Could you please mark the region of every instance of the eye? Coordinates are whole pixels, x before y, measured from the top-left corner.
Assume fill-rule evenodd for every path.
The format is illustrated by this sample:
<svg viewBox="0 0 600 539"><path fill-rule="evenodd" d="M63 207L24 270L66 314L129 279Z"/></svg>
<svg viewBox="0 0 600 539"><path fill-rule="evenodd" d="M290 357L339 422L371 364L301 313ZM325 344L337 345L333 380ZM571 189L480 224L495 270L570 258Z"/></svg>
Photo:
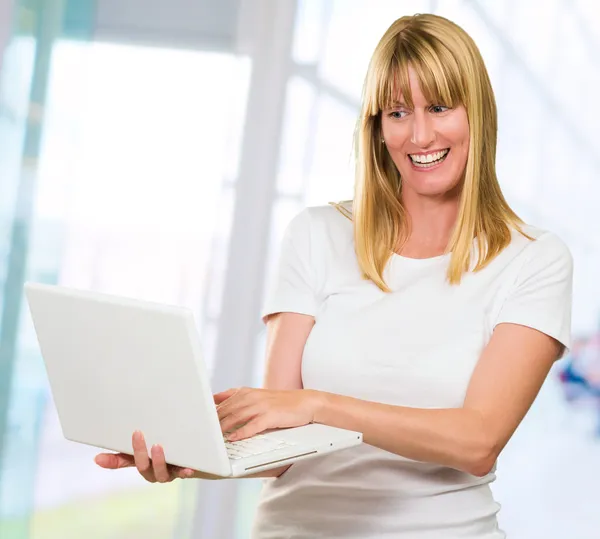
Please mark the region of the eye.
<svg viewBox="0 0 600 539"><path fill-rule="evenodd" d="M441 105L433 105L431 108L431 110L435 113L440 113L445 112L450 109L449 108L449 107Z"/></svg>
<svg viewBox="0 0 600 539"><path fill-rule="evenodd" d="M402 111L396 110L398 111L393 111L388 114L389 117L395 119L402 119L406 113L406 111Z"/></svg>

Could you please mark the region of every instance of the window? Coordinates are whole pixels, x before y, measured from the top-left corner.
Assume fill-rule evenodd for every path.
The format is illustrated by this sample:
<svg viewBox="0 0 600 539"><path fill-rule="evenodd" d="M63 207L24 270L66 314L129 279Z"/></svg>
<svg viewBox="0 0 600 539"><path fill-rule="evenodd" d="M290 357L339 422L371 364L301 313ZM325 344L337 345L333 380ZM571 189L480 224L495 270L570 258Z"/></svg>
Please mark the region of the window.
<svg viewBox="0 0 600 539"><path fill-rule="evenodd" d="M198 325L203 325L207 316L205 297L213 262L213 249L226 242L231 204L227 204L227 184L235 176L249 73L248 60L225 54L83 42L60 41L53 52L29 258L29 278L190 307L195 312ZM92 465L96 449L65 442L50 398L35 337L24 308L10 413L11 430L6 462L10 463L1 486L9 515L20 515L32 500L28 490L36 488L32 537L43 539L63 538L68 528L76 538L90 533L88 518L95 520L97 537L114 537L126 527L129 537L160 538L171 535L191 515L180 511L190 493L175 483L159 491L146 486L134 470L112 475ZM38 459L35 441L25 439L39 435ZM210 353L210 338L204 343Z"/></svg>

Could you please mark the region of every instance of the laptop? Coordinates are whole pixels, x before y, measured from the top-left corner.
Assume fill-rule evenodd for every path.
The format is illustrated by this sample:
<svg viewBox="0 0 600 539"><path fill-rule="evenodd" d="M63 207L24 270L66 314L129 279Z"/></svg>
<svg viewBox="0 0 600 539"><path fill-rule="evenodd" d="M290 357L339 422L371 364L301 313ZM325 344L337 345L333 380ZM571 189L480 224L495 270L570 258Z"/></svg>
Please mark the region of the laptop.
<svg viewBox="0 0 600 539"><path fill-rule="evenodd" d="M248 439L228 443L223 437L201 349L201 343L191 309L54 285L27 282L24 289L64 437L71 441L86 444L106 450L132 454L131 438L134 431L142 430L149 448L156 443L163 446L167 463L225 477L243 476L362 444L362 433L318 424L310 424L300 427L270 430Z"/></svg>

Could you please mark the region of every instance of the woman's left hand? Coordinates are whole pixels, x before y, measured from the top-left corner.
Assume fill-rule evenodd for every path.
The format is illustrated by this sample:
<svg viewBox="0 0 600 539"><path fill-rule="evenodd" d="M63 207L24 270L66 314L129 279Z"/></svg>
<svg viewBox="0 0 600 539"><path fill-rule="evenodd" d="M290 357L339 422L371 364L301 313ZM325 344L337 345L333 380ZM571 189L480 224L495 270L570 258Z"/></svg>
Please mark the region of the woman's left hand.
<svg viewBox="0 0 600 539"><path fill-rule="evenodd" d="M276 390L249 388L244 387L225 391L214 395L222 430L225 433L234 429L239 428L227 436L228 440L234 441L250 437L268 429L295 427L305 425L314 421L315 413L322 400L320 392L311 390Z"/></svg>

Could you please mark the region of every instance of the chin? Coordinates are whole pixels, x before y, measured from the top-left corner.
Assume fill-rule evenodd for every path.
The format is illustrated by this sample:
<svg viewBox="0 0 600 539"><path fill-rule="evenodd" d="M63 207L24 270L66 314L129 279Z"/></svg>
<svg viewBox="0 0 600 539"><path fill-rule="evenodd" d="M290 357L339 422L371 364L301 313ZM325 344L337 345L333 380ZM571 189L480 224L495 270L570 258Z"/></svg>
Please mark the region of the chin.
<svg viewBox="0 0 600 539"><path fill-rule="evenodd" d="M403 181L403 190L407 189L416 194L421 196L438 197L455 193L458 195L459 182L446 179L432 179L428 181Z"/></svg>

